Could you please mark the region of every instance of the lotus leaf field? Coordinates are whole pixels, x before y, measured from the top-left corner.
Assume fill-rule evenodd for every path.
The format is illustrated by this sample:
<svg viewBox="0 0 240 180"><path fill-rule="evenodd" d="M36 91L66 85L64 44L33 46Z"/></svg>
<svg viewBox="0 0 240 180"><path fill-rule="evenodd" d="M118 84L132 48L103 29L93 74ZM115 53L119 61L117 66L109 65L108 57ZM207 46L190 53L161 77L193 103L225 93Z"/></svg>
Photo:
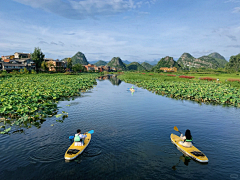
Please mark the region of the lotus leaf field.
<svg viewBox="0 0 240 180"><path fill-rule="evenodd" d="M187 99L199 102L218 104L225 105L229 105L237 107L240 107L240 89L235 87L231 87L230 85L211 81L204 81L199 79L183 78L166 76L162 76L158 74L154 75L154 76L146 74L127 73L118 77L128 83L134 84L138 86L153 92L164 95L174 98L183 99Z"/></svg>
<svg viewBox="0 0 240 180"><path fill-rule="evenodd" d="M37 127L40 126L41 122L45 120L46 117L52 116L57 113L58 108L57 105L58 101L65 98L68 98L80 95L80 91L84 91L88 89L93 87L94 84L96 84L96 74L71 75L57 74L32 74L28 75L7 77L0 78L0 94L1 92L0 101L0 133L2 134L7 133L11 130L11 126L20 127L25 127L29 128L33 125ZM66 117L67 112L62 112Z"/></svg>

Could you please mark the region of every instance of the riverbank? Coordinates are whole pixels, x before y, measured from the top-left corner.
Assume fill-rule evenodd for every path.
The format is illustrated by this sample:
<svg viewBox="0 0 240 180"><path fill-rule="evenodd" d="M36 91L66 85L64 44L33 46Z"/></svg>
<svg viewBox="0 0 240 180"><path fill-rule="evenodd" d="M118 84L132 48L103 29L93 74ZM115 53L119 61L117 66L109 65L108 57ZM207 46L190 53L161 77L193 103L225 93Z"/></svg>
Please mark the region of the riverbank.
<svg viewBox="0 0 240 180"><path fill-rule="evenodd" d="M228 105L238 107L240 107L240 89L232 84L239 86L239 81L234 82L230 82L226 81L222 82L210 76L210 77L204 80L203 75L199 76L182 75L182 76L174 74L166 74L162 73L158 74L154 73L126 73L117 77L128 83L131 83L148 90L157 93L155 94L160 94L179 99L186 99L194 101L201 103L210 103L215 104ZM227 78L227 76L222 76L221 79ZM228 76L232 78L235 76Z"/></svg>

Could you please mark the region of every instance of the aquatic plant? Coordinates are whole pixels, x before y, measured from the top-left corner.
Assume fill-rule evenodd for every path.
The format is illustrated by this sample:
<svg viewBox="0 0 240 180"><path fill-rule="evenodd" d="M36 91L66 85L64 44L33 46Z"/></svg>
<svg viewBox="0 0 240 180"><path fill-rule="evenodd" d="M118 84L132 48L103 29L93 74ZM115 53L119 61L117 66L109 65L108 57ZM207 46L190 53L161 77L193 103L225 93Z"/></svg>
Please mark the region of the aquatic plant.
<svg viewBox="0 0 240 180"><path fill-rule="evenodd" d="M231 105L236 107L240 107L240 89L231 86L227 84L218 83L210 81L203 81L191 79L192 80L181 78L172 78L165 76L154 76L154 78L151 78L148 76L140 74L132 75L134 74L125 74L118 77L127 83L131 83L143 88L148 89L148 90L162 95L167 96L174 98L187 99L199 102L210 103L220 104L225 105ZM210 78L213 79L215 78Z"/></svg>
<svg viewBox="0 0 240 180"><path fill-rule="evenodd" d="M84 91L88 89L93 87L93 85L97 83L95 78L96 74L78 75L50 74L29 74L29 75L0 78L0 92L1 96L0 101L0 116L5 119L0 123L0 133L2 134L10 131L7 125L12 126L18 126L31 127L31 125L39 126L41 124L40 121L44 121L45 118L56 114L58 109L57 105L58 101L67 98L80 95L80 91Z"/></svg>

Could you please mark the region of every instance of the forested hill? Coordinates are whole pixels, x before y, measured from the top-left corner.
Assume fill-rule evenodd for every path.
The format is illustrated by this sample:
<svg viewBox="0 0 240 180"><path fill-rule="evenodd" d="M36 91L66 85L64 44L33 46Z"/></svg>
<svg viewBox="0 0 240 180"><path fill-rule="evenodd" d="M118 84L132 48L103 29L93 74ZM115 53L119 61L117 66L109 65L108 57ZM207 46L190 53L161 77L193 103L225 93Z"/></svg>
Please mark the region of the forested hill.
<svg viewBox="0 0 240 180"><path fill-rule="evenodd" d="M203 56L198 58L194 58L191 54L187 53L183 53L181 57L177 61L180 66L184 69L185 68L193 67L198 68L213 68L211 69L223 68L227 63L227 62L223 56L222 56L218 53L212 53L207 56Z"/></svg>
<svg viewBox="0 0 240 180"><path fill-rule="evenodd" d="M154 71L161 68L162 67L166 67L170 68L171 67L175 67L179 69L180 67L180 66L174 59L173 61L173 57L166 56L166 57L161 59L156 66L154 66L152 70Z"/></svg>
<svg viewBox="0 0 240 180"><path fill-rule="evenodd" d="M215 52L208 55L209 56L213 58L218 62L221 67L225 67L225 66L228 62L223 56L218 53Z"/></svg>
<svg viewBox="0 0 240 180"><path fill-rule="evenodd" d="M131 63L126 66L127 68L127 70L131 70L142 71L146 70L142 65L137 62L133 62Z"/></svg>
<svg viewBox="0 0 240 180"><path fill-rule="evenodd" d="M84 54L80 52L77 52L72 58L72 63L73 65L77 64L88 65L89 63L86 58Z"/></svg>
<svg viewBox="0 0 240 180"><path fill-rule="evenodd" d="M109 63L107 63L107 66L114 67L118 69L119 70L126 70L127 69L126 66L119 57L113 57Z"/></svg>
<svg viewBox="0 0 240 180"><path fill-rule="evenodd" d="M102 60L100 60L95 63L94 64L94 65L99 66L104 66L108 63Z"/></svg>
<svg viewBox="0 0 240 180"><path fill-rule="evenodd" d="M151 70L153 67L154 66L146 62L143 62L141 65L147 70Z"/></svg>

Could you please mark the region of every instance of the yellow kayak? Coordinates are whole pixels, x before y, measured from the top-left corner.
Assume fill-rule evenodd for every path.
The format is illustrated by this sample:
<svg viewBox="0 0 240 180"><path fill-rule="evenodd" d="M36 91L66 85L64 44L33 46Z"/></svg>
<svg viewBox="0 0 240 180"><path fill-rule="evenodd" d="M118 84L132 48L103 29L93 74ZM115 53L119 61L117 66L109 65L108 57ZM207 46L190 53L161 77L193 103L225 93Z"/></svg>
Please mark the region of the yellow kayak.
<svg viewBox="0 0 240 180"><path fill-rule="evenodd" d="M65 154L64 158L67 160L72 160L74 159L81 154L88 145L91 139L91 133L88 133L86 134L87 136L84 141L84 145L82 145L82 147L80 142L73 142L71 146L68 149Z"/></svg>
<svg viewBox="0 0 240 180"><path fill-rule="evenodd" d="M130 89L131 92L135 92L135 89L131 88Z"/></svg>
<svg viewBox="0 0 240 180"><path fill-rule="evenodd" d="M208 161L208 159L205 154L204 154L194 146L190 147L185 147L178 143L181 141L181 138L178 136L174 134L171 134L170 138L171 138L172 143L176 145L179 150L186 155L196 160L197 161L204 163L207 163Z"/></svg>

